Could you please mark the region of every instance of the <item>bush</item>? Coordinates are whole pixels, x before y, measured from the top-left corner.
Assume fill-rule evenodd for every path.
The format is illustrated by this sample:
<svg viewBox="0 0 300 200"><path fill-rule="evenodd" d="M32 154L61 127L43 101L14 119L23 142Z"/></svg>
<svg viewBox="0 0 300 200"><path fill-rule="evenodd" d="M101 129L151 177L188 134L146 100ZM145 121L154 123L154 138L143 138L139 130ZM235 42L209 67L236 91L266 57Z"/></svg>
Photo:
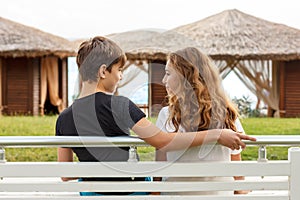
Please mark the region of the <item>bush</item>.
<svg viewBox="0 0 300 200"><path fill-rule="evenodd" d="M249 117L249 116L252 111L251 106L252 102L249 98L249 96L242 96L242 98L238 98L236 97L232 100L236 105L239 112L242 117Z"/></svg>
<svg viewBox="0 0 300 200"><path fill-rule="evenodd" d="M253 117L263 117L264 115L261 111L260 109L252 109L251 107L251 103L252 105L253 101L251 101L249 96L242 96L242 98L236 98L236 97L233 99L232 100L236 105L240 115L242 116L240 117L246 117L244 118Z"/></svg>

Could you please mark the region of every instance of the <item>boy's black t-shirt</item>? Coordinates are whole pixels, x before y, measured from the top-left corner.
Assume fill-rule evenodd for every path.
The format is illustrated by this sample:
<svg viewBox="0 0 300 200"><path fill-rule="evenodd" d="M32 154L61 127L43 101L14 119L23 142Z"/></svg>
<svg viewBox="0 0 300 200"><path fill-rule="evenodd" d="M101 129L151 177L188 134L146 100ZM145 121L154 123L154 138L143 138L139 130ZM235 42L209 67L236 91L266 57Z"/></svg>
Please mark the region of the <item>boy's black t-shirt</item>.
<svg viewBox="0 0 300 200"><path fill-rule="evenodd" d="M110 137L119 136L128 136L130 133L130 129L141 119L146 115L131 101L127 97L109 95L101 92L75 100L72 105L63 111L58 118L56 124L56 136L106 136ZM126 161L128 158L128 148L108 147L80 148L74 147L72 149L80 161Z"/></svg>

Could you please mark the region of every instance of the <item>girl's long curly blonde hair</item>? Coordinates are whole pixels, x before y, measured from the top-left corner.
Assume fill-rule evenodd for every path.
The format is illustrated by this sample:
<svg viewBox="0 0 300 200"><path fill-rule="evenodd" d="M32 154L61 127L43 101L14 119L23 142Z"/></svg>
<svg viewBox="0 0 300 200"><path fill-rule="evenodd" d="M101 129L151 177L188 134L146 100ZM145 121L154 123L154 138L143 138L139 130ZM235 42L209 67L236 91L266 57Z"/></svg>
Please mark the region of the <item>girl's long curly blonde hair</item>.
<svg viewBox="0 0 300 200"><path fill-rule="evenodd" d="M233 105L227 97L222 87L219 73L217 69L213 64L209 57L204 54L194 47L189 47L170 54L168 58L168 63L180 76L179 92L175 94L168 94L168 101L170 114L167 123L173 123L176 133L181 125L186 131L195 131L219 128L229 128L236 131L236 128L234 123L238 115L236 110Z"/></svg>

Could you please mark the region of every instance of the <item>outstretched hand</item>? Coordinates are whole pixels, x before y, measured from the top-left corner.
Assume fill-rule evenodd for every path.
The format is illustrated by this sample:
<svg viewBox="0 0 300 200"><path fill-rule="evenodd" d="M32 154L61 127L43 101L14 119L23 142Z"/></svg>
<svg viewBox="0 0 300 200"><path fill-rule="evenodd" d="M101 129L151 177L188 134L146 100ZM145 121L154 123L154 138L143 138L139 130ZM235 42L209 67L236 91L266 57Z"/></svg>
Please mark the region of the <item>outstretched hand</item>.
<svg viewBox="0 0 300 200"><path fill-rule="evenodd" d="M237 149L238 151L241 147L243 150L246 146L246 144L241 140L245 140L256 141L256 138L243 134L238 133L233 131L230 129L223 129L221 132L217 141L218 141L218 143L229 148L233 150Z"/></svg>

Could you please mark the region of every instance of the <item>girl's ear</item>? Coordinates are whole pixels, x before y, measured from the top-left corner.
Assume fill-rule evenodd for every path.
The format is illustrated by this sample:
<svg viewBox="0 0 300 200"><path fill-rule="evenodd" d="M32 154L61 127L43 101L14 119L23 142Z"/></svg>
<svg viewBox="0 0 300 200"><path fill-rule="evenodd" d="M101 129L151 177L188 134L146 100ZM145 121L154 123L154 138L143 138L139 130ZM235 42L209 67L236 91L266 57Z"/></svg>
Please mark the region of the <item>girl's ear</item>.
<svg viewBox="0 0 300 200"><path fill-rule="evenodd" d="M104 79L105 77L106 65L104 64L102 65L101 65L98 71L98 76L100 79Z"/></svg>

